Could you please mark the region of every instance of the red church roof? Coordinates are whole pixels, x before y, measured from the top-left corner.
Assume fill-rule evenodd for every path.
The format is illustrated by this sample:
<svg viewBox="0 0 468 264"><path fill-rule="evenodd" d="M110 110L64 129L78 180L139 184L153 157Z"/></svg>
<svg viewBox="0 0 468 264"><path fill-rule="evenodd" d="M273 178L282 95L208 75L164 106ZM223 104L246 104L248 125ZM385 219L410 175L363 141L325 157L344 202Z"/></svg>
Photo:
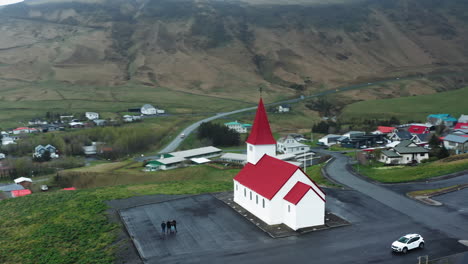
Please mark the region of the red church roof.
<svg viewBox="0 0 468 264"><path fill-rule="evenodd" d="M233 178L244 186L254 191L267 199L271 200L297 170L300 170L300 168L292 164L272 157L268 155L264 155L257 163L256 165L249 163ZM312 180L310 184L314 184Z"/></svg>
<svg viewBox="0 0 468 264"><path fill-rule="evenodd" d="M246 142L253 145L264 145L277 144L272 134L264 105L262 99L260 99L257 110L253 126L250 134Z"/></svg>
<svg viewBox="0 0 468 264"><path fill-rule="evenodd" d="M454 128L455 129L468 129L468 123L462 123L460 122L456 124Z"/></svg>
<svg viewBox="0 0 468 264"><path fill-rule="evenodd" d="M24 190L15 190L11 191L12 196L15 197L19 197L29 195L32 193L30 190L26 189Z"/></svg>
<svg viewBox="0 0 468 264"><path fill-rule="evenodd" d="M385 134L393 132L396 128L394 127L378 126L377 130L380 131L380 132Z"/></svg>
<svg viewBox="0 0 468 264"><path fill-rule="evenodd" d="M298 203L312 187L309 185L305 184L301 182L297 182L294 186L283 199L295 205L299 204Z"/></svg>

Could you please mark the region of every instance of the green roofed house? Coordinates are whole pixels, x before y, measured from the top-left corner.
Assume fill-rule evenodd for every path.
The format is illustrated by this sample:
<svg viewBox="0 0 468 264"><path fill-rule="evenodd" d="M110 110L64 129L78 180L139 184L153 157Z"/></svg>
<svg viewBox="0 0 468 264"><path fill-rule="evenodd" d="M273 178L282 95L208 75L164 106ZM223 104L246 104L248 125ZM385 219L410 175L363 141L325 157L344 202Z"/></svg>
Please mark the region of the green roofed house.
<svg viewBox="0 0 468 264"><path fill-rule="evenodd" d="M239 122L236 120L237 121L225 123L224 125L228 127L228 128L236 131L239 133L247 133L251 130L252 126L251 124L243 124Z"/></svg>
<svg viewBox="0 0 468 264"><path fill-rule="evenodd" d="M383 150L380 157L380 161L386 164L397 164L401 165L403 164L420 163L424 160L429 158L429 151L426 149L417 145L410 140L405 140L400 143L394 147L389 150Z"/></svg>

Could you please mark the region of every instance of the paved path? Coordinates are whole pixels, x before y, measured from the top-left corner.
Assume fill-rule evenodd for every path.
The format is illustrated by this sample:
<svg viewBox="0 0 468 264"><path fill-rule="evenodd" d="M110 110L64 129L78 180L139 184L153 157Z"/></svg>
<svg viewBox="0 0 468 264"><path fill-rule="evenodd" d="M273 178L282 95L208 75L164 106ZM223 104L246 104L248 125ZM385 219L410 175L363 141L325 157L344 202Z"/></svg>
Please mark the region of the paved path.
<svg viewBox="0 0 468 264"><path fill-rule="evenodd" d="M468 239L468 218L458 212L443 207L437 208L427 206L395 192L383 186L376 185L362 179L349 172L346 166L348 159L345 155L322 150L318 152L326 153L335 156L335 159L329 163L326 169L328 174L335 180L342 184L360 192L409 217L431 228L437 229L453 238L462 239Z"/></svg>

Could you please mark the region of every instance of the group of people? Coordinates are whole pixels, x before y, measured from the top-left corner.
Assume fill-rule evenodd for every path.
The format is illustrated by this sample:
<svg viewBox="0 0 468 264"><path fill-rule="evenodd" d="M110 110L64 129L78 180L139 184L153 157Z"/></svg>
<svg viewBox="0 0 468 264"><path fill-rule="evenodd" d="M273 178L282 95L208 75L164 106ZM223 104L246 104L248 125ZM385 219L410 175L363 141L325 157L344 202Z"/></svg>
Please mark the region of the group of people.
<svg viewBox="0 0 468 264"><path fill-rule="evenodd" d="M169 220L166 222L163 221L161 224L162 235L166 234L166 230L167 230L167 234L173 234L177 233L177 224L176 220L169 221Z"/></svg>

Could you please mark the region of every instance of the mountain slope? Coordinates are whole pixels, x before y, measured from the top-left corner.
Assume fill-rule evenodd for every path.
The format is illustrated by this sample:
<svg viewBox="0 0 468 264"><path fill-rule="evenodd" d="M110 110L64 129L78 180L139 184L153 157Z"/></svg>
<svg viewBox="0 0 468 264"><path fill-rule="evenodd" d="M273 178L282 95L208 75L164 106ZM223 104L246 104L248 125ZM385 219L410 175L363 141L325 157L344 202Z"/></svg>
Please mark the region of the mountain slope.
<svg viewBox="0 0 468 264"><path fill-rule="evenodd" d="M272 97L305 93L336 85L392 76L441 70L464 70L468 56L467 33L468 15L468 4L459 0L436 1L411 0L335 1L330 4L319 4L314 0L294 1L287 5L272 1L159 0L85 0L77 1L55 0L39 0L5 7L0 12L0 84L3 90L13 87L20 82L56 81L82 85L114 86L132 82L156 88L160 87L200 94L209 94L251 100L251 92L261 87ZM12 99L4 94L3 100Z"/></svg>

